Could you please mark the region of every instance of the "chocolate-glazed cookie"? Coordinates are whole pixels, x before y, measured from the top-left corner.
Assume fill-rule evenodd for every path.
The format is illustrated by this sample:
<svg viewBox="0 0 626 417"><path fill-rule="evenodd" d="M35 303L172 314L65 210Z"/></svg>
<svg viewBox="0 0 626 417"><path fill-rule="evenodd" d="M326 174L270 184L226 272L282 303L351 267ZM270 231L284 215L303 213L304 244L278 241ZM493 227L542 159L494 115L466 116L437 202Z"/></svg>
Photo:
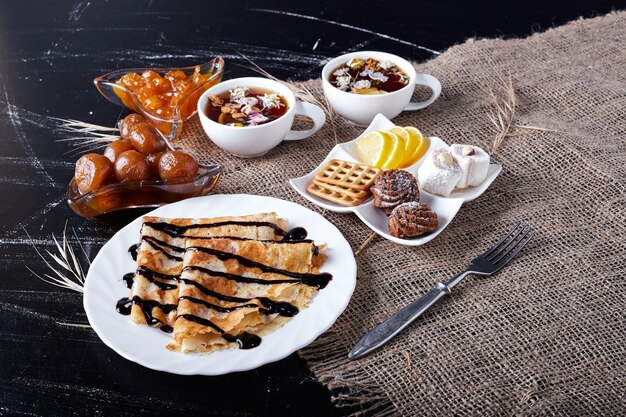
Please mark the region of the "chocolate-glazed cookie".
<svg viewBox="0 0 626 417"><path fill-rule="evenodd" d="M394 169L382 172L376 179L373 186L370 189L374 196L374 206L383 209L388 216L394 208L403 203L419 200L419 192L417 180L413 175L406 171Z"/></svg>
<svg viewBox="0 0 626 417"><path fill-rule="evenodd" d="M401 238L408 238L420 236L435 231L438 225L437 215L427 203L412 202L404 203L396 207L392 212L388 220L390 235Z"/></svg>

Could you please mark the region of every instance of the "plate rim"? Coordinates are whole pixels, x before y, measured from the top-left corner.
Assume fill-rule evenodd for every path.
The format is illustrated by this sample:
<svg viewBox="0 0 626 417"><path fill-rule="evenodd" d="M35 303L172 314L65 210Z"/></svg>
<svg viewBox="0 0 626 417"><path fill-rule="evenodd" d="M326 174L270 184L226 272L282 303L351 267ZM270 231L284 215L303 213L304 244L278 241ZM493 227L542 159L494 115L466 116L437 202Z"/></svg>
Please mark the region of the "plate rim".
<svg viewBox="0 0 626 417"><path fill-rule="evenodd" d="M83 306L89 323L100 340L117 354L130 361L150 369L180 375L193 375L214 376L256 369L261 366L278 361L307 346L312 343L331 328L349 305L356 287L357 275L357 265L351 245L340 230L329 220L320 214L295 202L270 196L238 193L236 194L214 194L186 199L157 208L137 217L115 233L100 249L92 261L85 280L83 299ZM114 237L128 229L132 229L144 216L159 215L159 211L168 210L174 205L188 203L192 200L204 200L214 198L221 198L226 197L231 198L258 198L274 200L296 206L318 217L327 223L343 240L340 245L344 244L349 251L350 256L341 259L341 264L346 267L347 273L342 273L341 280L350 283L342 304L338 308L334 318L327 323L313 335L294 345L280 354L261 360L252 361L251 365L241 365L242 361L221 372L208 372L200 366L190 370L185 368L171 369L165 365L161 366L137 358L132 354L116 346L114 342L104 332L98 321L93 319L94 307L90 305L89 288L95 278L90 279L92 267L100 257L107 253L106 248L114 243ZM199 360L206 355L191 353L185 355L194 355ZM170 352L174 355L183 355L179 352ZM285 324L292 323L297 317ZM267 211L272 211L270 206ZM112 308L112 314L116 314ZM162 350L166 350L164 345Z"/></svg>

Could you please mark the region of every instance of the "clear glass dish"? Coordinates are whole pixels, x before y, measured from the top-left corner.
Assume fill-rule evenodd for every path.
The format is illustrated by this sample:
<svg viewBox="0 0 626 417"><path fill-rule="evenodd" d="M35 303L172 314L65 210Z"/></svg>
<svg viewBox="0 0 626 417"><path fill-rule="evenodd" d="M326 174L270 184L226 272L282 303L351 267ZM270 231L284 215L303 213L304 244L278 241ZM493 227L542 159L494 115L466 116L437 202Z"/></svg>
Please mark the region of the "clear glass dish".
<svg viewBox="0 0 626 417"><path fill-rule="evenodd" d="M222 80L224 65L224 60L219 56L203 64L180 68L134 68L114 71L95 78L94 83L99 92L110 101L118 105L123 106L144 116L148 122L158 130L171 148L174 149L172 143L180 135L184 122L197 112L197 102L202 93ZM207 77L205 81L186 92L173 110L173 116L167 118L159 116L144 106L139 98L131 89L116 82L123 76L130 73L136 73L141 75L144 71L154 71L162 76L171 71L182 71L188 77L194 74L196 67L199 67L199 73Z"/></svg>
<svg viewBox="0 0 626 417"><path fill-rule="evenodd" d="M182 183L167 183L161 180L151 180L135 182L117 183L110 184L84 194L79 193L74 177L70 183L68 189L68 203L74 212L84 217L94 217L106 213L129 208L156 207L188 198L207 195L211 191L218 180L221 172L220 165L201 166L199 173L193 181Z"/></svg>

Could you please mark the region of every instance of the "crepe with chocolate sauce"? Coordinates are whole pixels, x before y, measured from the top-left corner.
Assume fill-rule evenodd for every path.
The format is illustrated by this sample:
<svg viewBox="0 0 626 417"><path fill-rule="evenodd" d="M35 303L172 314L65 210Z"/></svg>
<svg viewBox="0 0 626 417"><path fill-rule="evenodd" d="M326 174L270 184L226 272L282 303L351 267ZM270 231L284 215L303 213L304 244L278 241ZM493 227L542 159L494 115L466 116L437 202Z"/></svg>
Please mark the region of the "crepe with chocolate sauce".
<svg viewBox="0 0 626 417"><path fill-rule="evenodd" d="M210 352L217 349L232 347L251 348L261 343L261 336L281 327L293 316L308 305L320 288L324 288L330 279L330 274L320 274L319 269L326 258L311 240L258 241L224 237L209 239L188 239L182 268L178 306L178 317L174 324L173 341L167 349L185 352Z"/></svg>
<svg viewBox="0 0 626 417"><path fill-rule="evenodd" d="M172 219L149 216L143 218L140 243L137 252L137 267L130 293L132 304L131 317L134 322L162 326L172 326L176 320L179 294L179 277L183 268L183 260L186 239L191 238L202 240L217 236L223 236L259 240L281 240L288 225L287 220L279 218L277 214L272 212L243 216L187 219L181 218Z"/></svg>

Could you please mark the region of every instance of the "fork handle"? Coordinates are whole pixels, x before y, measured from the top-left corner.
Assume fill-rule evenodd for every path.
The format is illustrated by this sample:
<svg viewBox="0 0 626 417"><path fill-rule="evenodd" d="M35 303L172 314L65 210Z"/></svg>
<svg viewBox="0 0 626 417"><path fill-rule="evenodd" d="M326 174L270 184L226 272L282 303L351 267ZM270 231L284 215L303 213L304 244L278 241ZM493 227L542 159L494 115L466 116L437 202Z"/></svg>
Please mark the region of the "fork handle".
<svg viewBox="0 0 626 417"><path fill-rule="evenodd" d="M348 355L349 359L357 359L367 354L380 347L409 325L413 321L425 312L441 298L445 295L450 293L450 288L445 284L439 282L434 289L424 295L420 298L412 302L400 310L388 319L367 333L355 346Z"/></svg>

